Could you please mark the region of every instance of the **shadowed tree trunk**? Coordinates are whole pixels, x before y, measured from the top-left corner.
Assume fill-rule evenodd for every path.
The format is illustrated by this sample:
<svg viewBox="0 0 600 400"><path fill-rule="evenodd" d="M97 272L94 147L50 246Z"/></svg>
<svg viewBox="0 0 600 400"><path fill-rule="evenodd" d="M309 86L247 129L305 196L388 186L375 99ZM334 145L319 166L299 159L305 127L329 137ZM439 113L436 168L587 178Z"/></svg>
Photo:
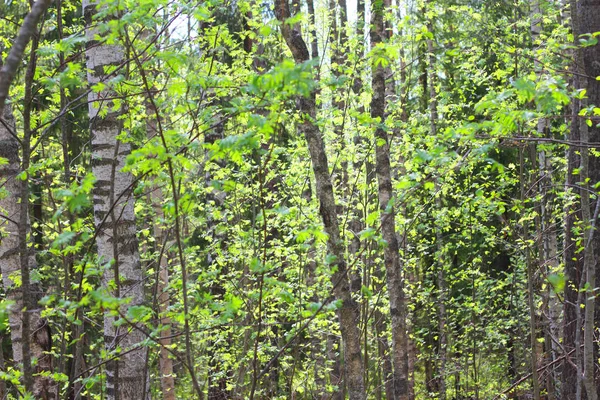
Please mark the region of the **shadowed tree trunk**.
<svg viewBox="0 0 600 400"><path fill-rule="evenodd" d="M13 356L13 362L18 365L23 363L23 350L22 345L24 305L22 287L13 285L16 277L20 280L21 269L19 227L25 220L25 234L29 233L29 220L27 214L21 215L22 211L19 200L21 195L23 182L15 177L21 172L21 166L19 158L19 144L12 134L15 128L14 121L10 107L6 106L4 110L3 124L0 124L0 157L7 159L8 163L0 166L0 183L7 194L0 198L0 211L2 215L0 222L0 228L2 235L0 242L0 263L3 283L8 299L15 303L10 307L9 318ZM40 296L30 290L27 295L30 300L28 316L29 320L29 359L37 359L39 363L39 368L49 365L48 355L44 355L44 351L49 351L51 346L50 333L45 321L40 317L41 309L36 303ZM40 395L47 390L48 384L47 379L39 376L34 378L31 389L35 395ZM28 268L33 271L36 267L36 262L30 248L26 246L28 253Z"/></svg>
<svg viewBox="0 0 600 400"><path fill-rule="evenodd" d="M599 272L600 266L597 261L600 256L600 234L596 231L599 207L596 183L600 181L600 159L595 152L581 149L582 167L586 167L585 162L587 162L587 177L590 179L588 187L582 188L582 201L583 223L586 228L585 236L584 264L587 282L594 291L588 291L585 295L586 300L584 334L584 382L588 399L596 399L600 384L600 379L595 379L594 367L597 371L598 347L594 342L594 331L600 324L600 313L597 309L594 316L594 308L600 309L600 301L597 297L596 284L596 276ZM596 43L577 50L575 59L583 75L578 78L579 84L578 88L587 90L587 99L581 100L588 106L600 107L600 50L600 45ZM585 35L600 32L600 0L577 0L573 16L573 24L576 44L578 41L577 34ZM596 142L600 140L600 128L596 119L588 126L585 120L580 120L580 141L585 142ZM582 174L581 181L586 176ZM587 199L588 205L584 204Z"/></svg>
<svg viewBox="0 0 600 400"><path fill-rule="evenodd" d="M552 168L549 157L553 154L545 150L540 150L537 155L540 175L538 182L539 193L541 194L539 222L538 226L539 230L538 235L541 239L538 246L541 264L546 266L545 274L557 273L558 269L557 251L558 247L556 230L553 225L553 204L554 196L551 190L553 182L552 177ZM556 342L559 337L559 331L557 327L558 319L560 313L558 309L558 300L552 290L548 288L542 293L543 303L542 311L544 331L545 362L549 365L556 359L558 348ZM539 45L538 41L542 30L542 11L539 0L533 0L530 5L530 27L533 50L537 49ZM555 368L551 366L549 372L546 376L545 383L547 394L549 400L555 400L555 386L558 379ZM550 121L546 118L540 118L537 125L537 133L539 137L550 137ZM543 69L536 57L534 64L535 72L539 81L543 76Z"/></svg>
<svg viewBox="0 0 600 400"><path fill-rule="evenodd" d="M442 227L436 226L436 241L437 255L438 259L436 264L437 270L437 277L438 293L437 304L438 308L437 312L438 318L438 363L437 368L438 396L440 400L446 400L446 370L447 350L446 321L447 317L446 312L446 283L445 270L448 257L445 254L442 231ZM437 107L436 68L436 58L434 52L434 41L433 37L428 36L427 40L428 54L428 69L430 86L429 87L429 102L430 134L436 138L438 128L437 125L438 116ZM441 212L443 207L442 194L439 179L436 179L435 187L436 191L436 197L435 201L438 211ZM428 17L427 24L428 31L433 35L433 21Z"/></svg>
<svg viewBox="0 0 600 400"><path fill-rule="evenodd" d="M566 209L565 223L564 252L565 274L567 281L565 286L563 347L566 353L565 360L562 365L561 388L561 397L566 400L575 400L578 391L577 360L573 355L576 349L577 321L579 312L577 288L581 279L582 269L582 254L577 252L577 238L574 231L577 221L581 219L581 210L577 202ZM567 166L566 189L570 190L578 180L576 172L580 165L578 148L569 147L567 153ZM580 141L578 113L580 109L579 101L575 100L572 106L572 117L569 135L569 141ZM572 27L574 36L577 37L578 33L577 0L571 0L570 4L572 12ZM579 86L579 76L575 73L572 78L574 88Z"/></svg>

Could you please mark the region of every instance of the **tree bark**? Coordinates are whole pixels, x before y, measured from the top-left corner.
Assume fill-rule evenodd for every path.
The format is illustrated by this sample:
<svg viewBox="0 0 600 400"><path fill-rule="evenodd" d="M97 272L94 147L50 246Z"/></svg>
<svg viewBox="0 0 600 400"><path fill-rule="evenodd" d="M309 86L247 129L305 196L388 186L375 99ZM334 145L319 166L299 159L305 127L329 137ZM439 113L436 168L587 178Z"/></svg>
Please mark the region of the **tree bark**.
<svg viewBox="0 0 600 400"><path fill-rule="evenodd" d="M328 162L322 135L315 122L316 114L316 96L313 91L308 97L299 98L297 102L302 119L297 129L306 137L316 183L316 192L319 200L321 217L328 237L327 245L328 253L335 258L330 264L334 272L331 279L335 298L341 301L341 305L337 311L343 344L345 380L350 400L357 400L366 399L360 338L360 331L358 327L360 314L358 305L352 297L348 278L344 244L340 236L340 230ZM281 28L283 36L297 63L303 63L310 59L309 51L303 39L298 25L291 26L284 21L290 17L289 3L285 0L279 0L276 4L276 14L279 20L283 22Z"/></svg>
<svg viewBox="0 0 600 400"><path fill-rule="evenodd" d="M39 0L33 4L31 11L27 14L10 51L0 71L0 115L1 115L8 97L10 87L13 80L24 55L25 50L33 34L35 34L37 26L42 17L53 0Z"/></svg>
<svg viewBox="0 0 600 400"><path fill-rule="evenodd" d="M578 332L578 316L580 312L578 301L578 291L574 288L578 288L582 273L582 255L578 253L575 234L575 228L578 220L581 220L581 209L576 203L565 209L565 223L564 252L565 275L567 282L565 286L563 347L566 354L562 367L561 380L561 395L564 400L575 400L579 389L578 371L575 365L579 362L568 355L572 352L578 353L576 346L576 339ZM574 173L580 165L578 150L570 146L567 151L567 175L565 185L565 190L570 190L579 177ZM572 117L569 137L570 141L580 141L579 124L579 116L580 106L578 101L574 101L572 107ZM573 34L576 38L580 32L578 28L579 21L576 0L570 0L570 6L572 14L571 19ZM579 86L579 74L574 74L572 78L574 88ZM577 66L575 62L573 67L577 70Z"/></svg>
<svg viewBox="0 0 600 400"><path fill-rule="evenodd" d="M175 377L173 367L173 360L171 359L169 350L172 344L171 333L171 321L167 314L170 305L169 282L169 248L171 244L168 240L168 231L158 222L164 220L164 215L162 207L164 196L162 189L156 186L152 186L150 199L154 212L154 216L153 231L159 257L156 267L158 270L156 287L158 307L158 318L161 329L160 338L158 342L160 347L159 352L159 364L160 384L163 400L175 400ZM149 140L151 140L158 134L157 121L157 112L153 102L146 100L146 115L147 113L146 133Z"/></svg>
<svg viewBox="0 0 600 400"><path fill-rule="evenodd" d="M408 400L408 367L406 323L406 310L402 272L402 267L399 255L399 246L396 234L394 205L389 154L389 140L387 132L384 127L385 121L385 68L376 60L373 64L372 84L373 94L371 105L371 116L374 120L376 125L375 136L376 171L378 183L378 191L381 227L382 236L386 243L384 257L390 306L392 338L392 359L393 371L394 399L401 400ZM374 49L383 41L384 33L383 17L384 7L381 2L375 2L372 6L371 48Z"/></svg>
<svg viewBox="0 0 600 400"><path fill-rule="evenodd" d="M107 296L113 296L121 301L130 297L129 306L139 306L144 304L143 272L139 256L135 222L133 192L133 178L131 174L122 172L130 147L129 143L119 141L117 137L121 132L122 124L119 118L124 111L120 108L115 110L113 102L105 99L114 95L115 91L108 88L109 82L106 88L97 93L93 91L88 95L92 150L92 170L97 180L93 192L94 218L97 231L96 242L100 264L108 266L101 279ZM105 344L110 355L120 347L125 354L118 359L108 362L106 366L106 395L109 400L123 400L149 398L146 368L147 349L138 347L144 338L143 333L131 326L115 326L116 319L115 311L107 310L104 317L104 330ZM110 76L105 73L105 67L118 66L124 62L124 49L118 44L108 44L93 40L99 31L92 27L96 8L96 2L85 0L82 5L87 26L86 33L88 40L86 52L89 84L93 85L99 82L106 82ZM119 313L127 314L127 306L119 306Z"/></svg>
<svg viewBox="0 0 600 400"><path fill-rule="evenodd" d="M537 224L539 241L538 249L540 264L545 266L545 275L558 273L558 264L557 253L558 245L556 231L553 227L553 201L554 197L550 189L552 185L552 168L549 162L551 153L545 150L541 150L537 152L539 179L534 178L541 196L539 207L540 213ZM542 294L543 303L541 316L547 319L542 321L544 332L545 361L549 366L556 359L558 347L555 341L559 339L559 330L557 329L558 317L560 313L556 296L549 287ZM532 0L530 7L530 28L533 50L537 50L539 37L542 31L542 10L540 6L540 0ZM545 378L545 383L547 394L549 400L555 400L555 383L558 379L555 368L551 367ZM538 120L537 129L538 137L549 137L550 124L547 118L543 117ZM534 68L538 82L543 78L543 67L535 56Z"/></svg>
<svg viewBox="0 0 600 400"><path fill-rule="evenodd" d="M16 137L16 126L11 107L5 105L11 85L24 55L25 49L31 38L36 32L38 24L51 2L47 0L40 0L35 3L25 19L7 57L0 70L0 114L3 118L0 124L0 156L8 161L0 167L0 177L3 181L2 186L8 195L0 197L0 209L3 213L0 223L0 229L5 236L0 241L0 263L4 288L7 294L7 299L15 303L9 309L9 318L14 362L22 368L24 385L26 389L38 397L45 396L53 399L53 394L49 392L50 381L48 377L34 376L31 363L33 358L39 361L35 372L49 371L50 365L46 351L50 351L51 343L50 332L45 320L41 319L41 310L37 302L40 297L39 293L34 293L29 281L29 271L37 267L35 257L28 243L27 237L30 231L28 210L29 200L28 180L16 178L20 173L28 168L29 154L29 137L24 138L23 156L24 166L19 161L19 143ZM21 287L14 287L14 277L21 274ZM36 66L30 64L28 74L32 77ZM31 90L25 101L31 103ZM28 113L25 109L25 120Z"/></svg>
<svg viewBox="0 0 600 400"><path fill-rule="evenodd" d="M594 344L594 331L600 324L600 301L597 297L596 286L596 276L600 270L600 265L596 262L600 257L600 236L597 231L598 203L590 200L599 195L595 184L600 181L600 158L595 153L581 149L582 164L587 160L587 176L589 180L588 187L591 192L582 187L581 205L583 216L582 220L585 230L584 266L587 281L591 290L585 293L584 360L584 382L588 399L596 399L600 384L600 379L595 379L594 366L599 354L598 346ZM582 100L588 106L600 107L600 82L597 78L600 74L600 44L596 44L575 50L576 54L575 59L580 72L578 88L585 89L587 94L587 99ZM600 0L578 0L573 15L574 38L578 44L578 35L592 34L600 31ZM589 128L585 120L580 120L580 140L594 142L600 140L600 127L595 119ZM584 200L588 200L589 204L585 207ZM582 185L586 185L585 180Z"/></svg>

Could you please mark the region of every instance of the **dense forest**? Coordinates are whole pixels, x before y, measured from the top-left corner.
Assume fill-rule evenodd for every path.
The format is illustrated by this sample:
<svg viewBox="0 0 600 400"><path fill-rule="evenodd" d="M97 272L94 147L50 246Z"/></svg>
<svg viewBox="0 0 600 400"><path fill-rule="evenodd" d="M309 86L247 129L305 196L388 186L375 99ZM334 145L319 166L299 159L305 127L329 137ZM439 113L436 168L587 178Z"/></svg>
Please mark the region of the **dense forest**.
<svg viewBox="0 0 600 400"><path fill-rule="evenodd" d="M0 399L351 399L499 399L596 400L600 391L600 253L600 53L600 0L197 0L1 0L0 5L0 273Z"/></svg>

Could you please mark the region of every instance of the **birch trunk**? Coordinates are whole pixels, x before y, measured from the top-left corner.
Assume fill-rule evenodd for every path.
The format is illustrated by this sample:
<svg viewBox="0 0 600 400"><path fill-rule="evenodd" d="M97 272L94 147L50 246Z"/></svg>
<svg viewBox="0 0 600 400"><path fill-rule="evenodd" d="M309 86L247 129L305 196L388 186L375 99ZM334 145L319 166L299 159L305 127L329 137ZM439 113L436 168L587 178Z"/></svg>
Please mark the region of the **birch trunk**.
<svg viewBox="0 0 600 400"><path fill-rule="evenodd" d="M99 262L107 267L101 281L109 296L113 296L120 300L131 299L128 306L139 306L144 304L143 273L139 256L135 222L133 192L133 178L131 174L122 172L130 148L130 144L117 140L123 126L119 118L123 110L114 108L114 103L108 99L116 94L112 89L105 89L97 93L93 91L88 95L92 150L92 170L96 178L93 194L94 216L97 233L96 240ZM136 327L122 325L116 328L115 323L118 318L110 311L106 311L104 319L105 346L111 355L119 348L124 355L106 364L106 399L123 400L149 398L146 369L147 350L138 346L145 337ZM96 2L85 0L82 4L87 26L86 33L88 40L86 52L89 84L93 85L99 82L105 82L111 77L105 73L105 67L118 66L124 62L124 49L118 44L107 44L93 40L98 31L93 26L93 18L96 13ZM127 308L124 304L118 311L122 314L127 314Z"/></svg>
<svg viewBox="0 0 600 400"><path fill-rule="evenodd" d="M28 182L16 178L22 170L18 155L19 151L14 117L11 108L5 105L11 85L24 55L25 49L31 38L36 32L38 24L50 4L51 0L38 0L27 15L0 71L0 113L4 120L0 127L0 156L6 159L7 163L0 166L0 178L4 192L0 198L0 211L3 217L0 221L0 267L5 292L8 300L14 302L9 310L9 317L14 363L21 366L26 389L31 391L35 396L53 398L49 388L50 382L49 378L41 376L32 377L31 358L38 360L36 372L49 371L51 367L48 356L43 351L50 351L51 343L50 333L45 321L41 317L41 310L38 305L39 293L33 293L29 284L29 270L37 268L35 258L26 240L30 230L28 211L29 197ZM29 159L29 143L23 148L26 170ZM14 287L14 278L20 274L22 283L21 287ZM31 71L36 67L30 66ZM30 139L26 137L24 142Z"/></svg>
<svg viewBox="0 0 600 400"><path fill-rule="evenodd" d="M22 341L24 308L22 286L14 287L15 278L21 279L20 235L19 226L25 221L25 234L28 234L29 219L27 213L23 216L20 201L23 183L15 177L21 172L21 166L19 158L19 144L12 134L15 130L14 118L10 106L4 106L4 120L6 124L0 124L0 157L7 159L8 163L0 166L0 182L5 192L0 198L0 211L2 215L0 222L0 229L2 237L0 241L0 264L4 289L7 294L7 300L14 302L9 311L10 334L12 343L13 361L16 365L22 365L23 361ZM41 308L36 304L40 294L28 293L33 300L29 300L30 308L28 313L30 329L29 340L29 356L33 359L37 359L39 368L46 368L50 363L45 361L49 356L43 353L50 350L50 332L41 316ZM40 377L34 377L33 392L36 396L48 391L49 379ZM37 267L35 257L30 253L27 260L29 269L33 270Z"/></svg>

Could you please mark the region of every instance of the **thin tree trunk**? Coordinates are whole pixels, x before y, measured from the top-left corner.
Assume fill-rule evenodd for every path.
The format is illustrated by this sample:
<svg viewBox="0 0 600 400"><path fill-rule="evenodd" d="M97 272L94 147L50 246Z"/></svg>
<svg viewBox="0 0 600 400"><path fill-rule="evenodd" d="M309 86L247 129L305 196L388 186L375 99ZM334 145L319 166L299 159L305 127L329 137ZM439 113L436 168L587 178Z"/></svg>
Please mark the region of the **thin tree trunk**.
<svg viewBox="0 0 600 400"><path fill-rule="evenodd" d="M539 257L541 264L546 266L546 274L556 273L558 265L557 260L557 240L556 233L552 226L552 197L548 191L552 186L551 169L548 163L550 154L541 149L537 155L539 162L539 171L541 175L537 180L541 196L539 221L538 225L539 249ZM556 328L557 320L557 299L551 290L547 290L542 294L543 300L543 315L545 311L547 320L544 326L546 363L551 365L556 356L556 341L559 336ZM533 0L530 5L530 16L531 20L530 27L533 49L537 49L537 42L542 30L542 12L539 0ZM553 367L544 379L549 400L555 399L555 382L557 378ZM537 127L538 137L547 137L549 133L549 119L541 117L538 122ZM535 56L534 67L538 82L542 78L543 68ZM536 162L532 158L532 163Z"/></svg>
<svg viewBox="0 0 600 400"><path fill-rule="evenodd" d="M584 258L589 256L591 261L584 260L588 283L592 289L586 293L586 303L585 314L588 319L590 311L587 306L595 307L595 323L586 320L585 329L591 330L584 332L584 355L586 367L584 380L588 399L592 398L589 391L592 391L592 396L596 396L600 387L600 382L597 371L594 377L593 367L600 354L598 343L594 343L595 350L585 348L586 344L591 345L594 340L592 331L600 326L600 299L596 290L596 277L600 272L600 266L597 262L600 258L600 235L597 231L598 209L598 203L590 201L588 212L591 219L587 220L583 217L584 226L589 229L588 235L590 250L586 246ZM600 74L600 44L596 44L575 50L576 54L577 72L581 73L578 78L580 84L577 88L586 89L587 98L582 100L582 107L591 106L600 107L600 82L598 78ZM573 14L573 20L577 19L577 29L574 33L575 42L579 43L577 34L592 34L600 31L600 0L587 1L579 0ZM588 185L591 192L587 192L591 199L598 196L597 184L600 180L600 159L595 151L587 151L588 157ZM580 127L581 141L594 142L600 140L600 128L597 120L592 120L588 128L586 120L580 120ZM586 211L582 198L582 210Z"/></svg>
<svg viewBox="0 0 600 400"><path fill-rule="evenodd" d="M102 278L102 282L107 291L106 295L115 297L120 300L130 298L129 306L139 306L144 304L143 272L138 252L133 197L133 178L130 173L122 172L126 157L130 151L130 145L119 141L117 137L121 132L122 124L119 118L123 111L114 109L113 102L103 98L114 96L114 91L107 88L97 93L93 91L88 95L92 150L92 170L97 180L93 192L94 216L97 232L96 241L100 263L107 266ZM118 359L108 362L106 366L107 383L106 394L108 400L149 399L149 388L146 371L147 349L139 347L145 336L137 328L128 326L115 326L117 318L112 311L105 311L104 328L105 345L111 355L118 347L126 353ZM93 18L96 13L96 2L85 0L82 5L87 27L88 46L86 50L88 74L88 82L92 85L108 80L104 68L121 65L124 61L124 49L119 45L102 43L95 40L98 30L92 27L95 22ZM119 313L127 314L127 306L119 306Z"/></svg>
<svg viewBox="0 0 600 400"><path fill-rule="evenodd" d="M38 22L51 2L39 0L32 8L31 12L27 15L18 35L0 72L0 112L3 116L3 122L0 126L0 156L8 161L0 167L0 176L3 180L2 186L8 195L0 197L0 209L3 213L3 217L0 221L0 229L8 235L0 240L0 264L4 288L7 294L7 299L14 302L9 311L9 317L14 363L22 367L25 388L37 396L45 396L50 384L49 378L42 376L33 377L31 362L32 358L39 360L38 371L46 370L50 367L49 356L43 353L50 350L50 333L45 321L41 317L41 311L37 303L38 296L32 292L29 282L29 271L37 267L35 257L29 247L27 239L30 229L28 211L29 200L28 181L16 178L24 168L28 168L29 154L29 137L23 138L23 152L24 166L19 163L19 144L15 136L16 132L15 120L10 107L4 105L12 82L30 39L35 34ZM14 287L14 278L21 273L21 287ZM31 79L36 65L29 65L28 73ZM31 90L28 97L31 106ZM53 393L48 393L49 398L53 398ZM30 114L25 110L24 115Z"/></svg>
<svg viewBox="0 0 600 400"><path fill-rule="evenodd" d="M373 94L371 105L371 116L376 122L375 139L376 169L378 184L378 191L382 237L387 244L384 251L384 257L390 306L392 337L392 356L394 391L394 399L401 400L408 399L408 370L406 320L406 310L402 277L402 268L399 255L399 246L396 234L394 203L389 155L389 140L387 132L384 128L385 120L385 70L382 65L375 62L373 66L372 82ZM372 11L371 48L375 49L378 44L382 43L384 36L384 30L383 19L384 7L382 3L373 3Z"/></svg>
<svg viewBox="0 0 600 400"><path fill-rule="evenodd" d="M583 327L584 332L583 345L583 383L585 387L588 400L597 400L597 396L596 387L594 381L594 320L595 298L594 294L596 282L595 270L596 266L594 252L592 216L590 212L590 203L589 186L587 183L589 168L589 154L587 148L581 148L581 158L580 175L582 180L580 194L582 212L584 253L584 265L585 283L584 287L579 287L585 299L584 302L585 306L584 310ZM585 144L589 141L589 133L586 125L581 124L580 128L581 142Z"/></svg>
<svg viewBox="0 0 600 400"><path fill-rule="evenodd" d="M446 400L446 361L447 357L446 350L447 343L446 332L446 293L445 268L446 258L444 252L441 228L436 225L436 246L438 252L437 257L438 311L438 363L437 367L438 395L439 399ZM429 68L429 90L430 134L433 138L437 137L437 122L438 118L437 107L436 68L436 61L434 45L434 41L432 37L428 36L427 41ZM436 206L440 212L442 208L442 194L438 178L435 185L436 192ZM427 19L427 27L430 34L433 35L433 23L431 18ZM431 0L428 5L432 5Z"/></svg>
<svg viewBox="0 0 600 400"><path fill-rule="evenodd" d="M154 210L154 215L155 221L153 225L153 230L155 241L158 245L159 259L157 265L158 270L156 287L158 306L160 332L159 347L159 364L160 384L163 400L175 400L175 380L173 368L173 360L171 359L169 350L172 344L171 333L171 321L167 314L170 306L169 283L169 256L168 258L170 244L168 241L168 234L164 228L159 222L165 219L162 206L164 199L164 195L160 187L151 187L151 203ZM157 135L156 117L157 113L152 102L146 101L146 107L147 121L146 125L148 138L151 139Z"/></svg>
<svg viewBox="0 0 600 400"><path fill-rule="evenodd" d="M39 374L43 372L49 373L52 368L50 356L43 353L51 351L51 344L50 331L45 320L41 319L41 309L37 302L43 295L38 285L31 285L30 272L37 268L34 250L30 245L30 237L31 233L29 215L29 173L21 179L19 237L20 242L19 246L21 270L21 290L23 297L22 337L23 369L25 388L39 398L53 398L55 393L51 386L50 379ZM27 68L25 75L25 88L23 103L23 117L22 162L21 168L24 172L29 170L31 158L31 145L32 133L31 120L33 109L33 87L37 61L36 53L39 41L39 35L34 33ZM33 360L37 360L35 370L31 364Z"/></svg>
<svg viewBox="0 0 600 400"><path fill-rule="evenodd" d="M344 244L340 236L340 231L328 162L322 135L318 127L314 122L316 115L316 97L314 92L307 97L299 98L297 102L299 110L303 117L297 129L306 137L316 183L316 190L320 205L320 213L328 238L327 246L328 252L334 258L330 266L335 270L331 279L335 298L341 301L341 305L337 311L343 343L345 382L351 400L361 400L366 398L363 376L363 369L360 331L358 327L360 313L358 305L351 294L344 248ZM298 25L293 26L283 23L281 27L283 36L297 63L303 63L310 59L309 51L303 39ZM289 3L285 0L278 0L275 9L278 20L283 21L290 17Z"/></svg>
<svg viewBox="0 0 600 400"><path fill-rule="evenodd" d="M577 370L574 365L578 362L576 357L574 361L569 355L573 350L577 355L578 316L580 311L578 303L578 292L575 288L579 287L582 273L582 255L577 252L577 239L574 232L577 221L581 219L581 210L576 203L565 209L565 221L564 254L565 274L567 281L565 286L563 347L565 352L565 360L562 365L561 382L561 397L566 400L575 400L579 390ZM580 165L578 148L569 147L567 151L567 175L565 185L566 190L570 190L579 178L574 172ZM568 140L573 141L580 141L578 113L580 109L579 101L574 101L572 107L572 118ZM576 38L579 33L576 0L571 0L570 5L572 16L571 20L573 33ZM574 88L579 86L579 76L575 73L572 78Z"/></svg>

